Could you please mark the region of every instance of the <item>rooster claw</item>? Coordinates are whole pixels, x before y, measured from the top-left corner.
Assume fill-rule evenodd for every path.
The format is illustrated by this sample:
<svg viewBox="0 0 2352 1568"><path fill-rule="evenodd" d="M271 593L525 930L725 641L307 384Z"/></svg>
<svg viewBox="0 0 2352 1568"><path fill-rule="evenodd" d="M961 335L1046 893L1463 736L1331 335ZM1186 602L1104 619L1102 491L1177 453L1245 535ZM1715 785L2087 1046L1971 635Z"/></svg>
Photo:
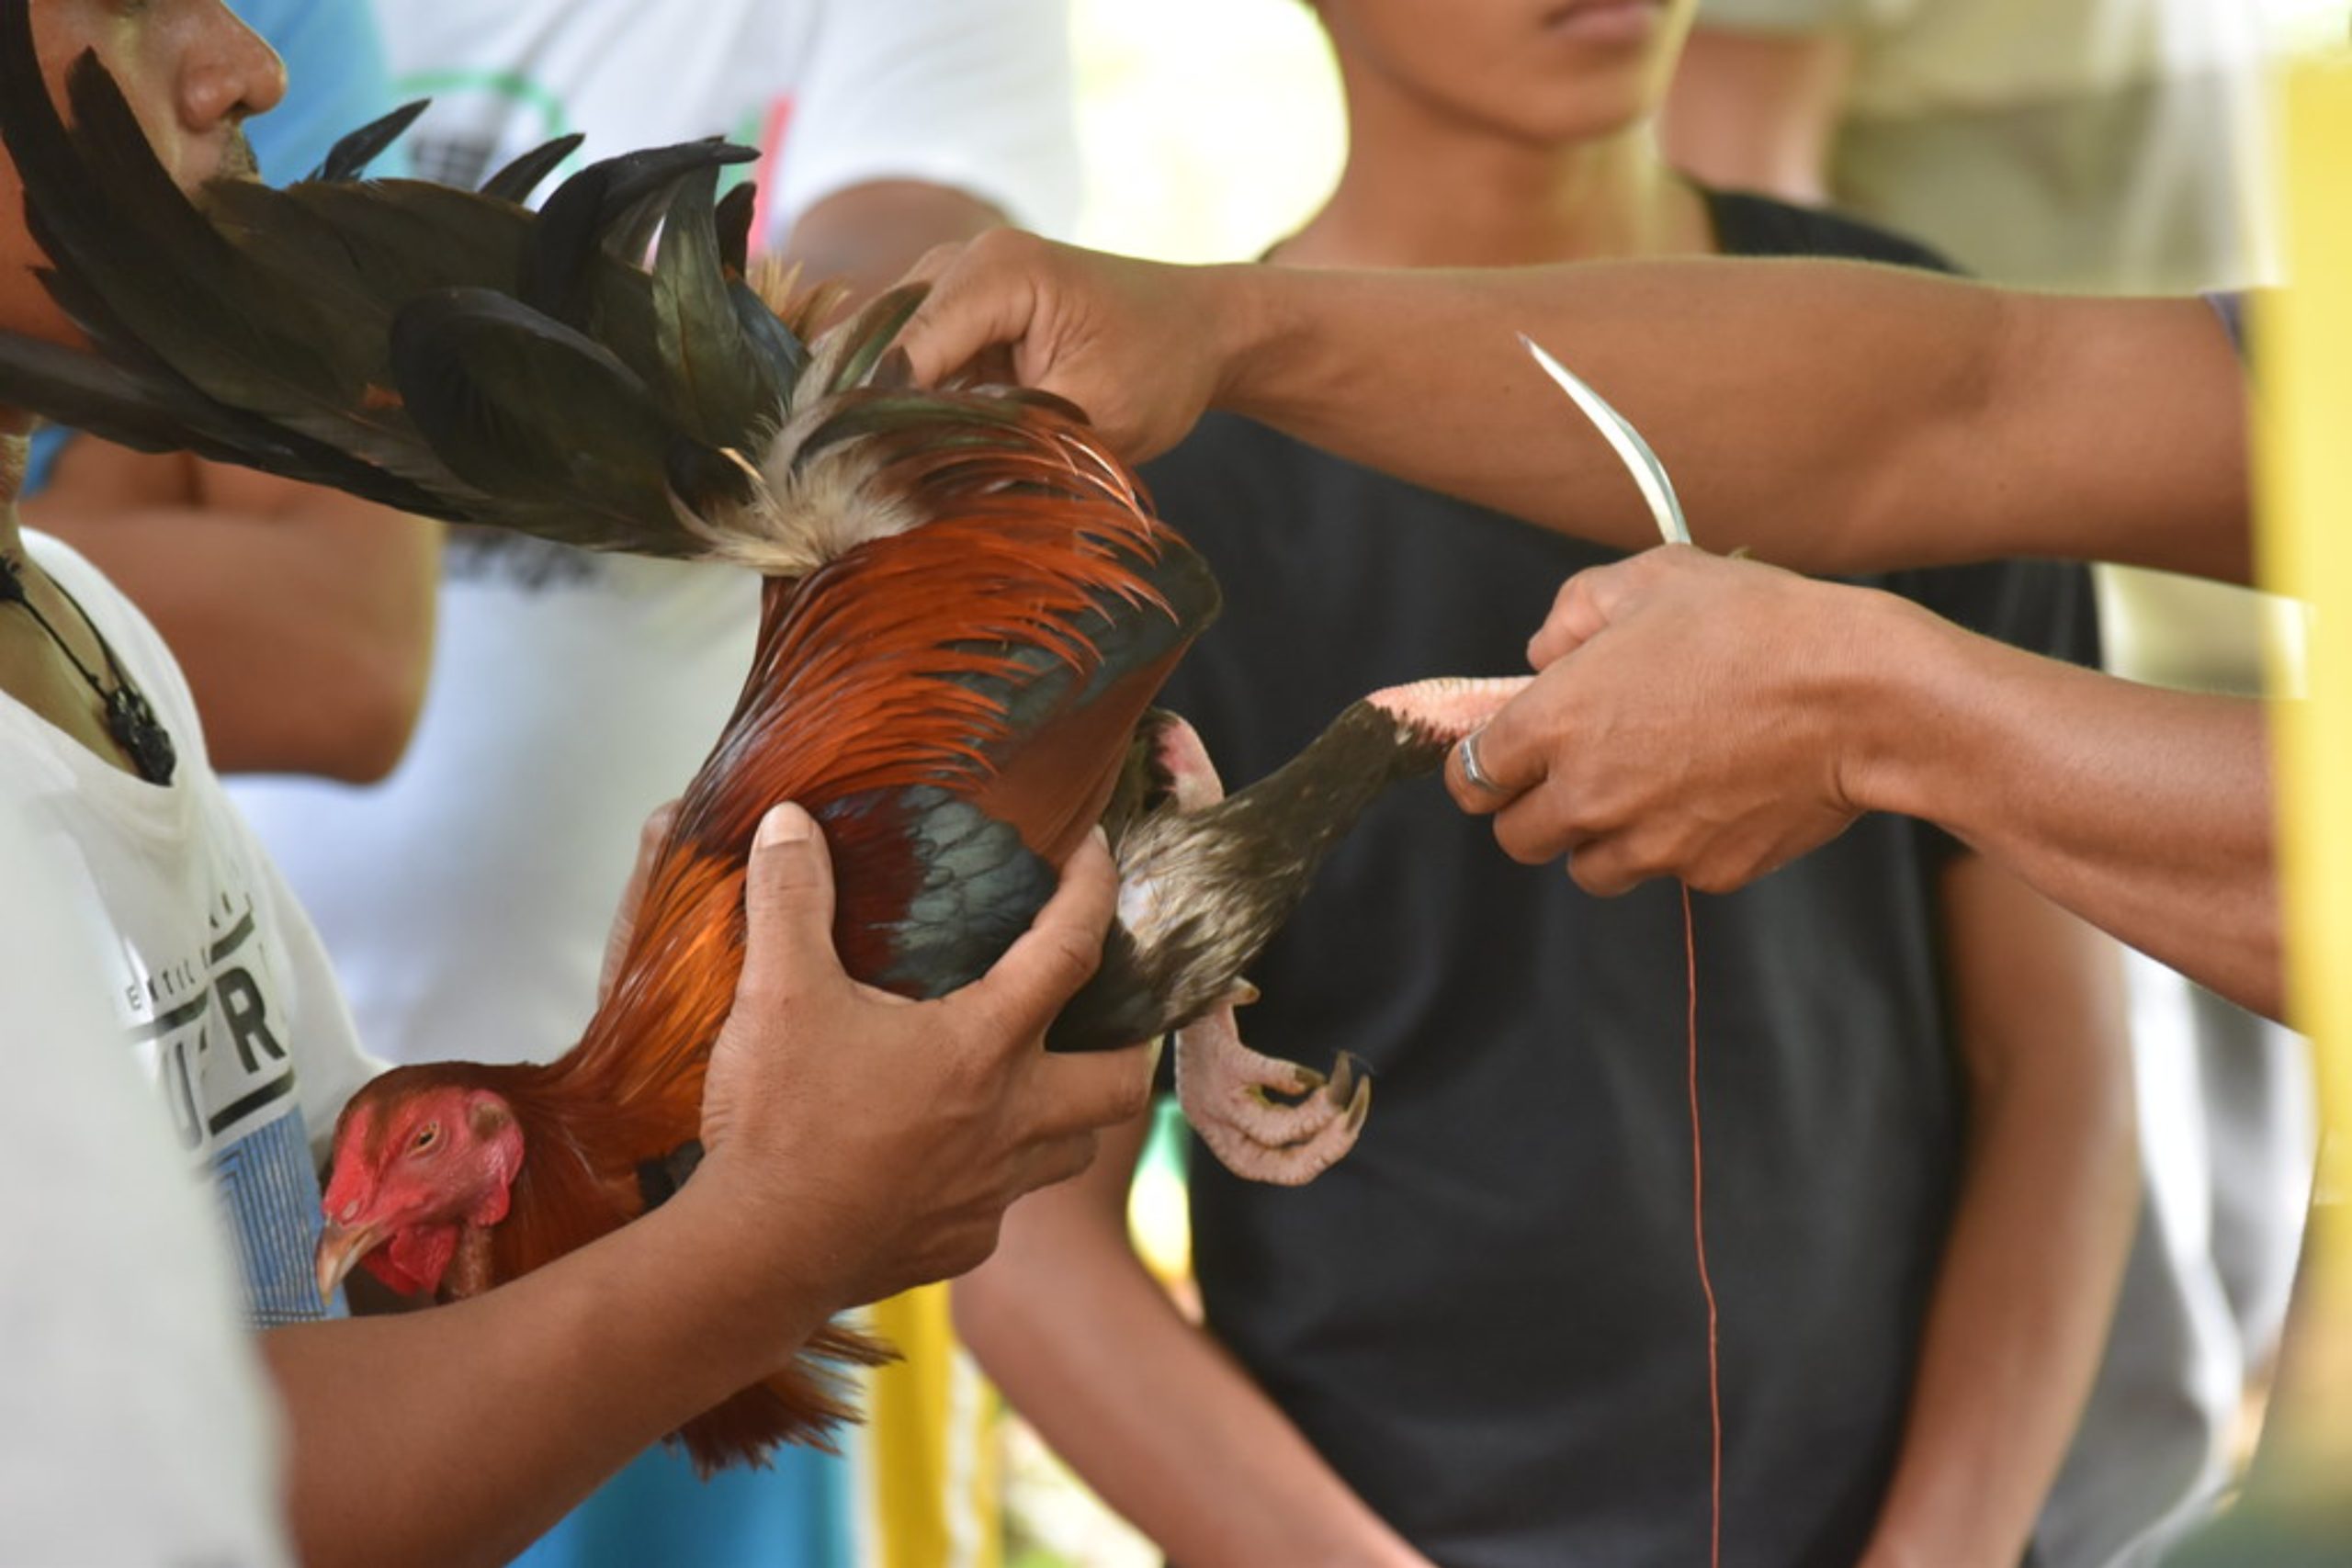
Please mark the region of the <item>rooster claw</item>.
<svg viewBox="0 0 2352 1568"><path fill-rule="evenodd" d="M1372 1084L1352 1057L1343 1053L1330 1076L1250 1050L1239 1039L1230 1003L1177 1032L1176 1078L1179 1100L1193 1130L1227 1169L1246 1179L1283 1186L1301 1185L1320 1174L1352 1148L1368 1112Z"/></svg>

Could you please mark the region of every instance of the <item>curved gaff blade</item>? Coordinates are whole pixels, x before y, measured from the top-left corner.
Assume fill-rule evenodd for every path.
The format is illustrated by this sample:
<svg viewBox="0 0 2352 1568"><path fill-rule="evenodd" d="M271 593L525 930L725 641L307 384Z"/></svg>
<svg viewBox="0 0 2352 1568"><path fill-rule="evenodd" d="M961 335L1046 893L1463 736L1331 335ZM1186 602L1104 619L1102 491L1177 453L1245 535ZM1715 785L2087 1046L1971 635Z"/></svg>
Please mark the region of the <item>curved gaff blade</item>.
<svg viewBox="0 0 2352 1568"><path fill-rule="evenodd" d="M1518 338L1544 371L1559 386L1608 441L1633 477L1667 544L1690 544L1691 540L1680 505L1663 464L1636 430L1590 387L1523 333Z"/></svg>

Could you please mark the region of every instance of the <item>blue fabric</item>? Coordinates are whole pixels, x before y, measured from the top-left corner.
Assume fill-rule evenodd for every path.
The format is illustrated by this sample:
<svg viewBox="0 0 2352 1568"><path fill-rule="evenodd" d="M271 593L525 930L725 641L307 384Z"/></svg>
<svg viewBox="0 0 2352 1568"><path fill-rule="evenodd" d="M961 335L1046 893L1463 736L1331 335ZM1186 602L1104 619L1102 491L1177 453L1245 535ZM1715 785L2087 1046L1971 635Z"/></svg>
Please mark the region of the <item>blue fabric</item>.
<svg viewBox="0 0 2352 1568"><path fill-rule="evenodd" d="M264 178L273 184L287 184L313 171L342 135L385 114L395 105L382 43L370 6L362 0L233 0L231 8L268 42L285 62L289 88L282 104L248 122L246 131ZM60 451L77 433L48 425L33 436L23 494L29 496L42 488ZM405 154L398 143L373 165L373 172L392 176L406 173Z"/></svg>
<svg viewBox="0 0 2352 1568"><path fill-rule="evenodd" d="M725 1564L758 1564L762 1568L846 1568L855 1561L846 1490L847 1467L841 1460L801 1448L780 1450L768 1471L726 1471L707 1483L697 1479L684 1453L661 1447L639 1457L518 1559L516 1568L639 1568L656 1562L670 1568L713 1568Z"/></svg>

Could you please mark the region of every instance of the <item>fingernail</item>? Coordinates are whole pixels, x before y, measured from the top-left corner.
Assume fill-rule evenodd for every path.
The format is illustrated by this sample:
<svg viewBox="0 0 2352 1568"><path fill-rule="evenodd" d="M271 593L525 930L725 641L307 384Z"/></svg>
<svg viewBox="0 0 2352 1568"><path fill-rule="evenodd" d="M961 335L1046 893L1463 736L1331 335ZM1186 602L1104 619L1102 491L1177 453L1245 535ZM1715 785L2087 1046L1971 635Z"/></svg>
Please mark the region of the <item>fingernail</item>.
<svg viewBox="0 0 2352 1568"><path fill-rule="evenodd" d="M806 811L794 803L786 802L772 807L763 818L757 835L757 844L763 848L804 842L810 837L814 828L813 820Z"/></svg>
<svg viewBox="0 0 2352 1568"><path fill-rule="evenodd" d="M1108 852L1109 849L1106 830L1099 822L1091 830L1091 837L1096 845Z"/></svg>

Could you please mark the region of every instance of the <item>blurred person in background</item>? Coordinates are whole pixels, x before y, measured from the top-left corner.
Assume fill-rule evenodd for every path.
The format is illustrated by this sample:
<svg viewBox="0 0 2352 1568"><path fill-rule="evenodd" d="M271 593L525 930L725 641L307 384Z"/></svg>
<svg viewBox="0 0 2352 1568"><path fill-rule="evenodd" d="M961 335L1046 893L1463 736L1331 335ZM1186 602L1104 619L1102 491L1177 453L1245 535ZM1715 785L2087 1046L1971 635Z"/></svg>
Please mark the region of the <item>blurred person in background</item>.
<svg viewBox="0 0 2352 1568"><path fill-rule="evenodd" d="M1195 1160L1191 1198L1206 1333L1183 1321L1127 1247L1123 1197L1144 1127L1112 1139L1084 1182L1015 1209L998 1258L956 1287L959 1325L1007 1393L1092 1484L1187 1568L1275 1562L1644 1564L1703 1557L1708 1522L1706 1317L1693 1268L1681 908L1670 887L1601 905L1551 869L1510 865L1434 788L1398 793L1338 855L1255 974L1265 998L1246 1014L1260 1046L1305 1062L1359 1053L1380 1084L1366 1134L1347 1158L1302 1191L1254 1188ZM2074 1429L2114 1305L2134 1201L2128 1067L2110 946L2002 871L1918 824L1883 818L1745 894L1699 904L1696 945L1712 1265L1724 1312L1725 1536L1735 1552L1778 1563L2016 1563ZM1814 254L1936 267L1933 254L1878 229L1689 183L1659 159L1650 130L1691 6L1321 0L1347 91L1351 154L1336 193L1272 257L1296 266L1501 267L1610 256ZM1235 417L1212 416L1145 475L1163 511L1217 567L1227 606L1167 689L1235 782L1268 772L1354 695L1406 677L1517 671L1562 579L1613 555L1379 475ZM1946 615L2047 652L2096 651L2087 581L2079 569L2017 563L1876 579ZM1558 440L1590 438L1563 400Z"/></svg>
<svg viewBox="0 0 2352 1568"><path fill-rule="evenodd" d="M699 766L735 703L750 663L759 601L753 575L707 566L599 555L492 531L457 529L441 557L436 659L413 749L389 780L363 792L293 779L246 781L237 795L313 913L371 1050L391 1059L548 1060L572 1044L594 1008L609 912L628 874L640 822ZM557 136L585 132L581 160L717 134L760 149L755 244L805 263L807 275L880 288L932 246L1009 220L1053 233L1069 228L1079 193L1064 0L381 0L375 7L401 96L431 96L434 105L403 141L416 175L472 186L514 155ZM910 1358L875 1378L873 1424L850 1438L853 1463L802 1450L778 1455L778 1469L697 1481L682 1454L652 1453L536 1550L534 1563L836 1563L863 1549L944 1562L993 1550L984 1387L953 1348L943 1295L882 1306L876 1325Z"/></svg>
<svg viewBox="0 0 2352 1568"><path fill-rule="evenodd" d="M2166 295L2248 286L2272 272L2261 192L2263 6L2246 0L1705 0L1664 119L1668 150L1683 166L1724 184L1835 205L1925 237L1978 275L2011 286L2079 292ZM2145 1434L2149 1455L2128 1472L2075 1478L2090 1489L2173 1491L2191 1516L2243 1457L2240 1413L2249 1387L2263 1387L2280 1338L2312 1179L2315 1115L2310 1058L2302 1041L2137 954L2129 966L2150 1203L2132 1268L2168 1273L2178 1302L2170 1325L2150 1325L2110 1362L2090 1419L2127 1424ZM2295 610L2243 589L2111 566L2098 571L2109 668L2135 680L2250 695L2263 691L2266 638L2296 637ZM2079 1539L2093 1562L2127 1544ZM2150 1561L2162 1544L2154 1538L2120 1561Z"/></svg>
<svg viewBox="0 0 2352 1568"><path fill-rule="evenodd" d="M181 660L204 720L213 762L224 773L282 772L363 784L384 776L397 761L417 722L429 669L441 527L345 494L182 454L145 454L52 426L35 434L23 493L26 522L67 541L107 573L154 621ZM281 184L310 173L342 135L394 107L380 41L368 6L354 0L238 0L237 14L281 56L290 83L286 102L252 120L249 142L262 178ZM399 173L398 152L379 162L378 173Z"/></svg>

